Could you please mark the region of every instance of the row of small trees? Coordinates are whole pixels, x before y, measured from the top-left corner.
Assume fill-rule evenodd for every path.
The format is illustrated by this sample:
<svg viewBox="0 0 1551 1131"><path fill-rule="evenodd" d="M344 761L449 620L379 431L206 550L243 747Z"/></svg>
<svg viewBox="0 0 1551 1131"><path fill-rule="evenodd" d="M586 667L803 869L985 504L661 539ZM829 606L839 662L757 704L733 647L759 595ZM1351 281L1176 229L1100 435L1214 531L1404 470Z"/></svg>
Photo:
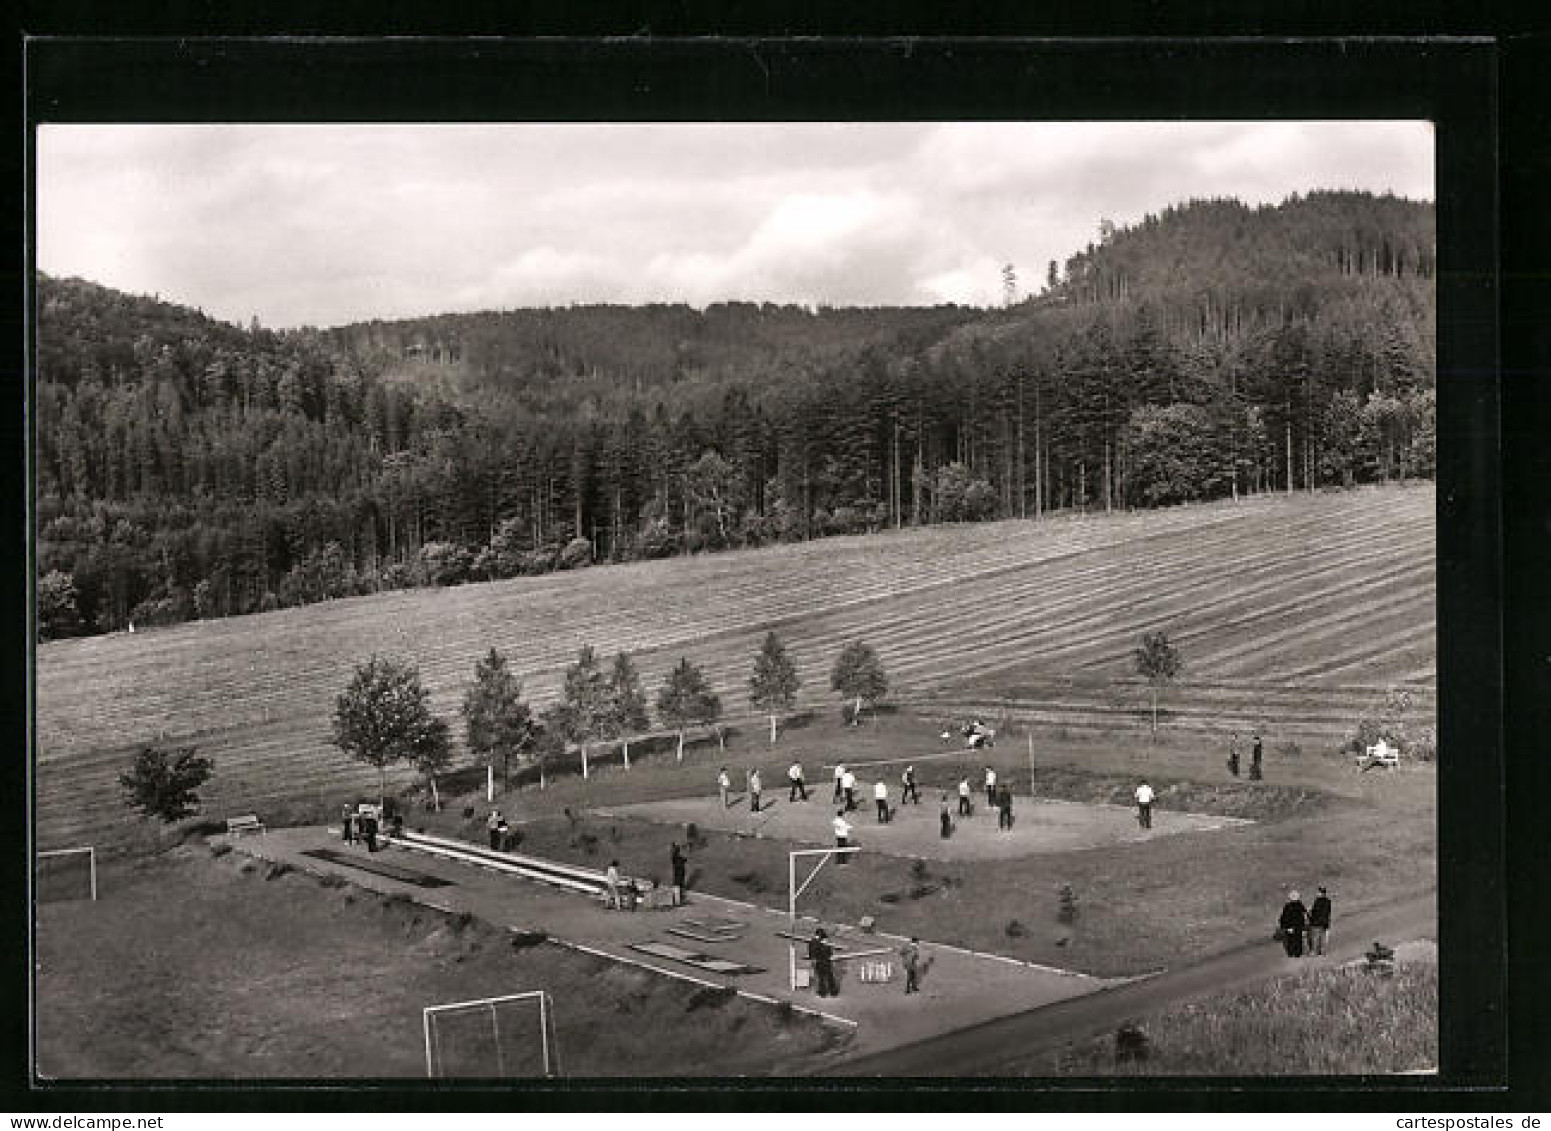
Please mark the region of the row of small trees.
<svg viewBox="0 0 1551 1131"><path fill-rule="evenodd" d="M546 760L573 746L580 747L584 774L588 748L599 743L620 743L628 767L630 742L653 728L647 697L633 660L621 651L606 672L592 646L584 646L565 674L560 700L535 716L504 656L494 648L476 663L474 682L462 702L467 748L481 765L502 767L503 784L509 784L511 763L544 765ZM448 770L453 754L448 724L432 712L429 696L414 666L376 654L360 667L337 699L333 722L333 742L352 756L378 768L383 785L389 764L408 763L424 776L438 806L437 775ZM660 727L678 733L677 757L682 760L685 732L692 727L712 727L721 743L722 702L700 667L683 657L664 679L654 703ZM778 717L794 708L802 681L778 634L767 633L748 680L748 702L770 720L770 742L776 742ZM875 704L887 694L888 680L874 649L856 640L842 649L831 672L830 686L847 701L847 718L855 722L866 705Z"/></svg>

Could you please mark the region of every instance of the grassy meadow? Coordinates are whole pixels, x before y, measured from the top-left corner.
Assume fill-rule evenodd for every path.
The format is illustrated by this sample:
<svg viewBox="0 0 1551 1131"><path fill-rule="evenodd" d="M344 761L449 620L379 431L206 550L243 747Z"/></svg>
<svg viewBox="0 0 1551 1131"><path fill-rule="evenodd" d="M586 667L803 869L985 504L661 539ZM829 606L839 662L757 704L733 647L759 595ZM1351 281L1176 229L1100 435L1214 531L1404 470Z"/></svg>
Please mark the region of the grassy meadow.
<svg viewBox="0 0 1551 1131"><path fill-rule="evenodd" d="M138 831L119 800L116 778L144 742L195 743L217 766L205 796L211 813L258 810L270 820L309 819L347 797L375 789L375 772L352 762L328 742L333 700L357 664L376 651L417 663L437 709L454 721L476 659L493 646L507 653L532 702L545 703L580 645L633 654L650 692L681 655L703 666L731 716L747 713L745 681L762 633L776 627L800 668L803 705L832 710L828 668L843 642L861 636L878 649L895 699L950 718L968 709L994 709L1001 721L1099 735L1129 746L1145 733L1147 692L1130 672L1130 652L1144 631L1164 627L1183 652L1186 670L1164 698L1169 725L1213 736L1259 727L1309 748L1334 745L1386 685L1413 687L1419 721L1432 716L1435 678L1434 489L1425 485L1249 499L1149 512L926 528L437 590L395 592L258 615L42 645L36 661L36 820L41 846L123 843Z"/></svg>

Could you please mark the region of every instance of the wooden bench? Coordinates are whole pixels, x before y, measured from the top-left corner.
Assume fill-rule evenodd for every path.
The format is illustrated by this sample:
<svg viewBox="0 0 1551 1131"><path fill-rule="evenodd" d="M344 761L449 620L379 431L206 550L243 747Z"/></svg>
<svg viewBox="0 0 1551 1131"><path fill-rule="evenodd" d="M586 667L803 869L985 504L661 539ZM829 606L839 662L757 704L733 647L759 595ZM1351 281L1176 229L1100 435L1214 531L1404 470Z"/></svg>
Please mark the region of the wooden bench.
<svg viewBox="0 0 1551 1131"><path fill-rule="evenodd" d="M255 813L226 818L227 835L234 836L256 831L267 835L267 827Z"/></svg>

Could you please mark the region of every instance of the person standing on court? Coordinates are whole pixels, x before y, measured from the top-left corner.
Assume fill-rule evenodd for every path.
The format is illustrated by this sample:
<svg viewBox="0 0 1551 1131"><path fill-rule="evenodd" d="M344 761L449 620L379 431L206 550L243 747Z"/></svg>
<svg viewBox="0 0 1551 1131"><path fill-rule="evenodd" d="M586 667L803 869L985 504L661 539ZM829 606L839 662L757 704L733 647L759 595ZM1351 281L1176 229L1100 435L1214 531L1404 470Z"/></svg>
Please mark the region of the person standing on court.
<svg viewBox="0 0 1551 1131"><path fill-rule="evenodd" d="M343 809L342 840L344 844L352 844L355 840L355 835L353 814L350 805L346 804Z"/></svg>
<svg viewBox="0 0 1551 1131"><path fill-rule="evenodd" d="M499 809L492 809L487 820L487 828L489 840L489 846L492 851L496 851L501 848L499 828L502 821L502 815Z"/></svg>
<svg viewBox="0 0 1551 1131"><path fill-rule="evenodd" d="M919 992L919 966L920 962L919 939L913 935L909 941L900 948L899 952L905 974L905 994Z"/></svg>
<svg viewBox="0 0 1551 1131"><path fill-rule="evenodd" d="M800 762L794 761L788 770L789 786L789 803L794 802L799 798L806 803L808 797L805 785L803 770Z"/></svg>
<svg viewBox="0 0 1551 1131"><path fill-rule="evenodd" d="M1304 934L1308 927L1309 919L1307 909L1301 901L1297 890L1289 891L1288 899L1283 908L1278 923L1279 935L1288 957L1302 957Z"/></svg>
<svg viewBox="0 0 1551 1131"><path fill-rule="evenodd" d="M724 809L728 808L730 804L730 796L731 780L725 766L720 769L718 777L718 786L721 804Z"/></svg>
<svg viewBox="0 0 1551 1131"><path fill-rule="evenodd" d="M948 839L952 836L953 826L949 808L949 795L945 790L941 797L940 822L940 838Z"/></svg>
<svg viewBox="0 0 1551 1131"><path fill-rule="evenodd" d="M834 770L834 786L833 803L838 804L843 800L843 782L847 771L844 764L837 764Z"/></svg>
<svg viewBox="0 0 1551 1131"><path fill-rule="evenodd" d="M837 848L846 848L850 846L849 838L852 829L845 817L845 809L839 809L832 824ZM846 865L849 854L842 853L838 856L837 865Z"/></svg>
<svg viewBox="0 0 1551 1131"><path fill-rule="evenodd" d="M1013 826L1013 800L1012 793L1008 784L1004 783L997 790L998 826L999 830L1011 830Z"/></svg>
<svg viewBox="0 0 1551 1131"><path fill-rule="evenodd" d="M987 809L996 807L997 795L996 791L997 779L996 771L990 766L986 766L984 773L984 786L986 798Z"/></svg>
<svg viewBox="0 0 1551 1131"><path fill-rule="evenodd" d="M1227 762L1227 766L1231 775L1236 778L1240 776L1240 759L1238 738L1236 732L1231 735L1229 747L1229 754Z"/></svg>
<svg viewBox="0 0 1551 1131"><path fill-rule="evenodd" d="M958 816L963 817L972 815L971 796L971 789L967 776L962 776L958 786Z"/></svg>
<svg viewBox="0 0 1551 1131"><path fill-rule="evenodd" d="M1250 775L1251 780L1262 780L1262 763L1263 747L1261 739L1257 732L1252 739Z"/></svg>
<svg viewBox="0 0 1551 1131"><path fill-rule="evenodd" d="M827 940L827 932L821 927L816 929L808 948L808 956L813 968L816 991L819 997L838 996L839 992L833 969L833 947Z"/></svg>
<svg viewBox="0 0 1551 1131"><path fill-rule="evenodd" d="M1311 955L1323 956L1332 916L1332 905L1326 886L1320 886L1315 900L1309 911L1308 922L1308 948Z"/></svg>
<svg viewBox="0 0 1551 1131"><path fill-rule="evenodd" d="M902 805L907 803L920 804L920 797L915 778L915 767L909 764L903 772L902 777Z"/></svg>
<svg viewBox="0 0 1551 1131"><path fill-rule="evenodd" d="M885 783L881 778L874 785L874 797L878 823L888 823L889 819L888 791Z"/></svg>
<svg viewBox="0 0 1551 1131"><path fill-rule="evenodd" d="M758 768L750 772L747 785L750 798L750 812L755 813L760 811L761 805L762 783Z"/></svg>
<svg viewBox="0 0 1551 1131"><path fill-rule="evenodd" d="M606 894L606 904L609 909L618 910L624 910L622 895L620 890L621 878L617 860L611 860L607 868L605 876Z"/></svg>
<svg viewBox="0 0 1551 1131"><path fill-rule="evenodd" d="M854 773L850 769L846 769L842 781L842 790L844 797L844 807L847 812L852 812L857 808L855 796L856 778Z"/></svg>
<svg viewBox="0 0 1551 1131"><path fill-rule="evenodd" d="M1140 826L1144 829L1152 829L1152 806L1154 798L1154 792L1145 780L1140 783L1135 792L1135 799L1137 807L1137 818Z"/></svg>
<svg viewBox="0 0 1551 1131"><path fill-rule="evenodd" d="M673 902L676 907L685 904L685 897L687 861L678 843L673 841L670 851L670 863L672 878Z"/></svg>

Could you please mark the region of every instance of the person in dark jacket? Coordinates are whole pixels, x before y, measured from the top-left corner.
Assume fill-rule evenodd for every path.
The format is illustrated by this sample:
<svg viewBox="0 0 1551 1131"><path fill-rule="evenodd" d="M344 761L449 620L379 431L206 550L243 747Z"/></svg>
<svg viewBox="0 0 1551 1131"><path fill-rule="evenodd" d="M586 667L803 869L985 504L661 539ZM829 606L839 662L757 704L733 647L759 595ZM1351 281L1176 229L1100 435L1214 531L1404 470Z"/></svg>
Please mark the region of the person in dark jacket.
<svg viewBox="0 0 1551 1131"><path fill-rule="evenodd" d="M670 852L670 864L672 877L673 897L674 906L682 905L685 901L687 861L679 845L673 841Z"/></svg>
<svg viewBox="0 0 1551 1131"><path fill-rule="evenodd" d="M996 798L998 811L998 830L1011 830L1013 826L1013 798L1009 785L1004 782L998 787Z"/></svg>
<svg viewBox="0 0 1551 1131"><path fill-rule="evenodd" d="M1259 735L1255 734L1252 739L1250 775L1251 780L1262 781L1262 768L1263 744Z"/></svg>
<svg viewBox="0 0 1551 1131"><path fill-rule="evenodd" d="M1278 923L1279 932L1287 957L1302 957L1304 935L1309 925L1308 910L1301 901L1298 891L1289 891L1288 901L1284 905Z"/></svg>
<svg viewBox="0 0 1551 1131"><path fill-rule="evenodd" d="M945 791L941 800L940 823L940 835L943 840L952 837L953 823L950 813L948 795Z"/></svg>
<svg viewBox="0 0 1551 1131"><path fill-rule="evenodd" d="M1331 920L1332 906L1326 887L1320 885L1317 897L1309 911L1308 934L1309 954L1323 956L1325 952L1325 945Z"/></svg>
<svg viewBox="0 0 1551 1131"><path fill-rule="evenodd" d="M1240 760L1238 735L1235 733L1230 737L1229 752L1227 766L1231 775L1236 778L1240 776Z"/></svg>
<svg viewBox="0 0 1551 1131"><path fill-rule="evenodd" d="M821 927L816 930L808 946L808 956L813 967L816 992L820 997L837 996L839 992L833 968L833 947L827 940L827 932Z"/></svg>

